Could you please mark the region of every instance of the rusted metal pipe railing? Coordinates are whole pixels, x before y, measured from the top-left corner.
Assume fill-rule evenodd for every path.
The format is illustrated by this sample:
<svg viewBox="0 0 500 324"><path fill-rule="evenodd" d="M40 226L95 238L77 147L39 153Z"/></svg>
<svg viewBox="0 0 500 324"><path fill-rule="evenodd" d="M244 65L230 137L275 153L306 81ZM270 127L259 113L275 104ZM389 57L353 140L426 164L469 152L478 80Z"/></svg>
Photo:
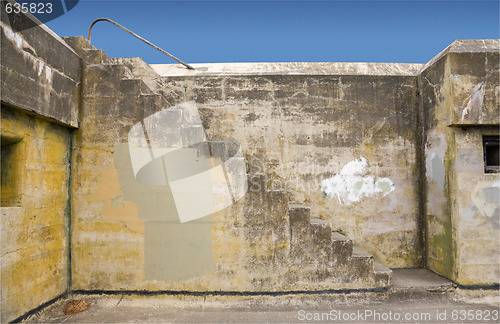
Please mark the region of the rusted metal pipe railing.
<svg viewBox="0 0 500 324"><path fill-rule="evenodd" d="M123 30L142 41L156 49L166 55L175 60L189 69L194 70L194 68L190 65L182 61L176 57L157 46L149 41L138 35L126 28L110 19L106 18L98 18L92 22L89 28L88 35L88 41L91 42L91 30L94 25L98 22L101 21L105 21L110 23L118 27Z"/></svg>

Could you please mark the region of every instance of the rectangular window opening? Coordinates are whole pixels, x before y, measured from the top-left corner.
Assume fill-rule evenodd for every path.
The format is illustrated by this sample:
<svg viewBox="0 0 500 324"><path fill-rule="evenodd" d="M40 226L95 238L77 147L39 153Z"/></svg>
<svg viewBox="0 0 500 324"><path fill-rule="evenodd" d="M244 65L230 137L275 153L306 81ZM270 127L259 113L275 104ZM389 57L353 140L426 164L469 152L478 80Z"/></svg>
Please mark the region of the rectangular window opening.
<svg viewBox="0 0 500 324"><path fill-rule="evenodd" d="M500 136L483 136L483 145L484 163L484 167L485 173L500 173Z"/></svg>
<svg viewBox="0 0 500 324"><path fill-rule="evenodd" d="M1 153L0 151L1 165L1 191L0 195L1 207L17 207L21 206L21 186L19 174L19 168L18 153L19 143L22 139L22 138L6 136L1 136L0 139Z"/></svg>

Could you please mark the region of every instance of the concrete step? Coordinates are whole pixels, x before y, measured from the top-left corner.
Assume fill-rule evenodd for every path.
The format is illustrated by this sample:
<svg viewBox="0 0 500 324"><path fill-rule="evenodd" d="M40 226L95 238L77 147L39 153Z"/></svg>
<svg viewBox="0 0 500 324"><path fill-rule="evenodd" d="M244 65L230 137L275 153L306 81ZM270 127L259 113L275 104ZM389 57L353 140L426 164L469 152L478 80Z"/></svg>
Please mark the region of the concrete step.
<svg viewBox="0 0 500 324"><path fill-rule="evenodd" d="M292 263L299 265L304 262L315 261L315 257L311 255L313 250L312 245L312 240L310 220L310 208L300 204L288 204L288 214L290 230L290 256Z"/></svg>
<svg viewBox="0 0 500 324"><path fill-rule="evenodd" d="M133 96L137 97L143 94L152 94L148 87L140 80L132 81L123 81L125 80L129 80L130 72L124 65L114 64L87 64L85 67L85 73L89 79L99 80L99 82L94 82L92 85L92 91L96 96L109 97L124 97ZM133 88L135 85L137 88Z"/></svg>
<svg viewBox="0 0 500 324"><path fill-rule="evenodd" d="M414 269L392 269L392 286L389 297L391 299L397 300L406 299L418 299L422 298L429 299L447 299L452 297L457 286L451 281L427 269L419 268Z"/></svg>
<svg viewBox="0 0 500 324"><path fill-rule="evenodd" d="M374 269L375 273L388 273L388 274L392 273L392 270L389 268L376 261L374 261Z"/></svg>
<svg viewBox="0 0 500 324"><path fill-rule="evenodd" d="M372 255L364 250L356 246L353 246L352 256L354 257L361 258L372 258Z"/></svg>
<svg viewBox="0 0 500 324"><path fill-rule="evenodd" d="M375 284L379 287L389 286L391 282L392 272L392 270L378 262L374 261Z"/></svg>
<svg viewBox="0 0 500 324"><path fill-rule="evenodd" d="M170 105L162 95L153 93L149 93L147 94L142 94L138 96L139 100L140 100L140 104L144 112L143 114L144 118L145 118L165 108L170 107Z"/></svg>
<svg viewBox="0 0 500 324"><path fill-rule="evenodd" d="M331 232L331 243L332 249L331 256L331 260L336 262L338 264L346 264L352 255L353 251L353 245L352 240L341 234L337 232Z"/></svg>
<svg viewBox="0 0 500 324"><path fill-rule="evenodd" d="M108 64L113 63L111 58L103 51L99 49L84 49L82 52L82 57L87 63L92 64Z"/></svg>
<svg viewBox="0 0 500 324"><path fill-rule="evenodd" d="M326 221L316 217L314 217L310 219L310 224L315 225L322 226L326 226L330 228L331 230L331 224Z"/></svg>
<svg viewBox="0 0 500 324"><path fill-rule="evenodd" d="M85 49L97 49L92 45L91 45L85 37L81 36L77 36L73 37L62 37L63 40L79 54L81 55L81 52Z"/></svg>
<svg viewBox="0 0 500 324"><path fill-rule="evenodd" d="M331 236L333 242L337 242L347 244L345 243L349 243L351 245L351 249L350 256L352 253L352 240L342 234L338 232L332 231Z"/></svg>
<svg viewBox="0 0 500 324"><path fill-rule="evenodd" d="M121 64L117 64L112 62L113 63L108 63L102 64L103 66L110 67L116 74L121 76L122 79L129 79L133 78L133 76L130 70L125 66Z"/></svg>
<svg viewBox="0 0 500 324"><path fill-rule="evenodd" d="M137 96L147 94L154 94L154 93L143 81L139 79L135 79L123 78L120 83L120 91L128 96Z"/></svg>
<svg viewBox="0 0 500 324"><path fill-rule="evenodd" d="M100 64L91 64L85 66L86 79L93 80L98 80L98 82L93 82L84 87L84 91L89 90L93 96L104 97L120 97L123 95L120 90L119 86L122 76L119 74L112 68L108 66Z"/></svg>
<svg viewBox="0 0 500 324"><path fill-rule="evenodd" d="M249 191L247 195L248 203L245 208L250 216L246 221L252 223L252 228L259 228L259 233L251 233L247 235L255 239L254 244L259 244L258 240L264 238L260 231L278 233L289 232L288 243L288 254L281 253L290 263L290 275L294 276L298 273L303 273L299 280L305 280L314 284L325 282L347 283L357 285L380 288L386 288L390 286L391 270L374 261L373 256L367 252L354 246L352 240L338 232L333 232L331 223L316 217L311 217L311 208L298 203L289 203L289 194L285 189L267 190L267 174L261 172L261 166L266 164L261 159L257 158L253 160L248 158L248 179ZM286 234L277 241L286 242ZM283 213L287 217L286 222L281 222Z"/></svg>
<svg viewBox="0 0 500 324"><path fill-rule="evenodd" d="M129 78L129 72L126 67L122 65L112 64L87 64L85 68L86 73L100 73L96 77L111 81L113 81L118 86L121 80Z"/></svg>
<svg viewBox="0 0 500 324"><path fill-rule="evenodd" d="M132 72L134 76L138 78L151 77L160 77L156 71L147 63L143 59L139 57L130 57L126 58L111 58L115 63L124 65L128 67Z"/></svg>
<svg viewBox="0 0 500 324"><path fill-rule="evenodd" d="M353 247L352 255L349 263L352 269L354 275L359 278L367 278L374 274L374 261L372 255L356 246Z"/></svg>
<svg viewBox="0 0 500 324"><path fill-rule="evenodd" d="M310 222L310 208L306 206L299 204L288 204L288 213L290 220L290 226L293 228L302 229L304 230L309 228Z"/></svg>
<svg viewBox="0 0 500 324"><path fill-rule="evenodd" d="M310 221L311 233L319 245L320 244L324 245L326 247L330 247L332 228L331 224L319 218L311 218Z"/></svg>
<svg viewBox="0 0 500 324"><path fill-rule="evenodd" d="M310 230L310 238L309 242L310 246L309 251L309 257L314 260L318 261L322 264L327 264L331 259L332 255L331 236L332 231L331 224L325 221L318 218L311 218L309 226Z"/></svg>
<svg viewBox="0 0 500 324"><path fill-rule="evenodd" d="M133 77L143 80L152 90L156 91L162 89L161 82L160 83L161 78L155 70L140 57L132 57L130 58L114 58L112 59L115 63L122 64L128 68L132 73Z"/></svg>

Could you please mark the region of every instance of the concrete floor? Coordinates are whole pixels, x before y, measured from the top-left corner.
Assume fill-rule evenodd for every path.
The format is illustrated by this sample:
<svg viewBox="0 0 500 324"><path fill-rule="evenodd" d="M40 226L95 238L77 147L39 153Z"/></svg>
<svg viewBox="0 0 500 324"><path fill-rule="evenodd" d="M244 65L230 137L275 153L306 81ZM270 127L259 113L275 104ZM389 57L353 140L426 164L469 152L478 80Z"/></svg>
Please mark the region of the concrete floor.
<svg viewBox="0 0 500 324"><path fill-rule="evenodd" d="M61 300L25 321L31 323L302 323L306 322L321 323L499 323L500 300L498 292L462 291L455 289L449 281L424 269L394 270L393 287L390 293L297 295L275 297L269 296L234 296L230 297L214 296L199 297L189 296L165 296L155 297L133 296L74 295L69 299L78 299L90 302L90 308L73 316L63 315L62 308L67 300Z"/></svg>
<svg viewBox="0 0 500 324"><path fill-rule="evenodd" d="M445 278L433 272L426 269L393 269L392 283L394 287L404 287L421 288L425 288L429 289L434 288L445 286L451 286L452 282Z"/></svg>

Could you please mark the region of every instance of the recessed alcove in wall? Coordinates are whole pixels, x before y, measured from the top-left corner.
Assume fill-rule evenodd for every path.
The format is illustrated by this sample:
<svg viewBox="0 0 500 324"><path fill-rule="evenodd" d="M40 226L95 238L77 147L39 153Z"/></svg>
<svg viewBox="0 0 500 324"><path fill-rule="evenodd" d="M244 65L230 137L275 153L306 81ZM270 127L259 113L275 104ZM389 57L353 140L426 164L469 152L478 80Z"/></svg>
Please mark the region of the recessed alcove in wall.
<svg viewBox="0 0 500 324"><path fill-rule="evenodd" d="M500 173L500 136L483 136L483 144L484 166L484 173Z"/></svg>
<svg viewBox="0 0 500 324"><path fill-rule="evenodd" d="M20 180L21 171L20 167L19 156L20 143L22 138L14 136L5 136L3 135L0 137L1 153L1 207L17 207L21 206L21 190L22 184Z"/></svg>

